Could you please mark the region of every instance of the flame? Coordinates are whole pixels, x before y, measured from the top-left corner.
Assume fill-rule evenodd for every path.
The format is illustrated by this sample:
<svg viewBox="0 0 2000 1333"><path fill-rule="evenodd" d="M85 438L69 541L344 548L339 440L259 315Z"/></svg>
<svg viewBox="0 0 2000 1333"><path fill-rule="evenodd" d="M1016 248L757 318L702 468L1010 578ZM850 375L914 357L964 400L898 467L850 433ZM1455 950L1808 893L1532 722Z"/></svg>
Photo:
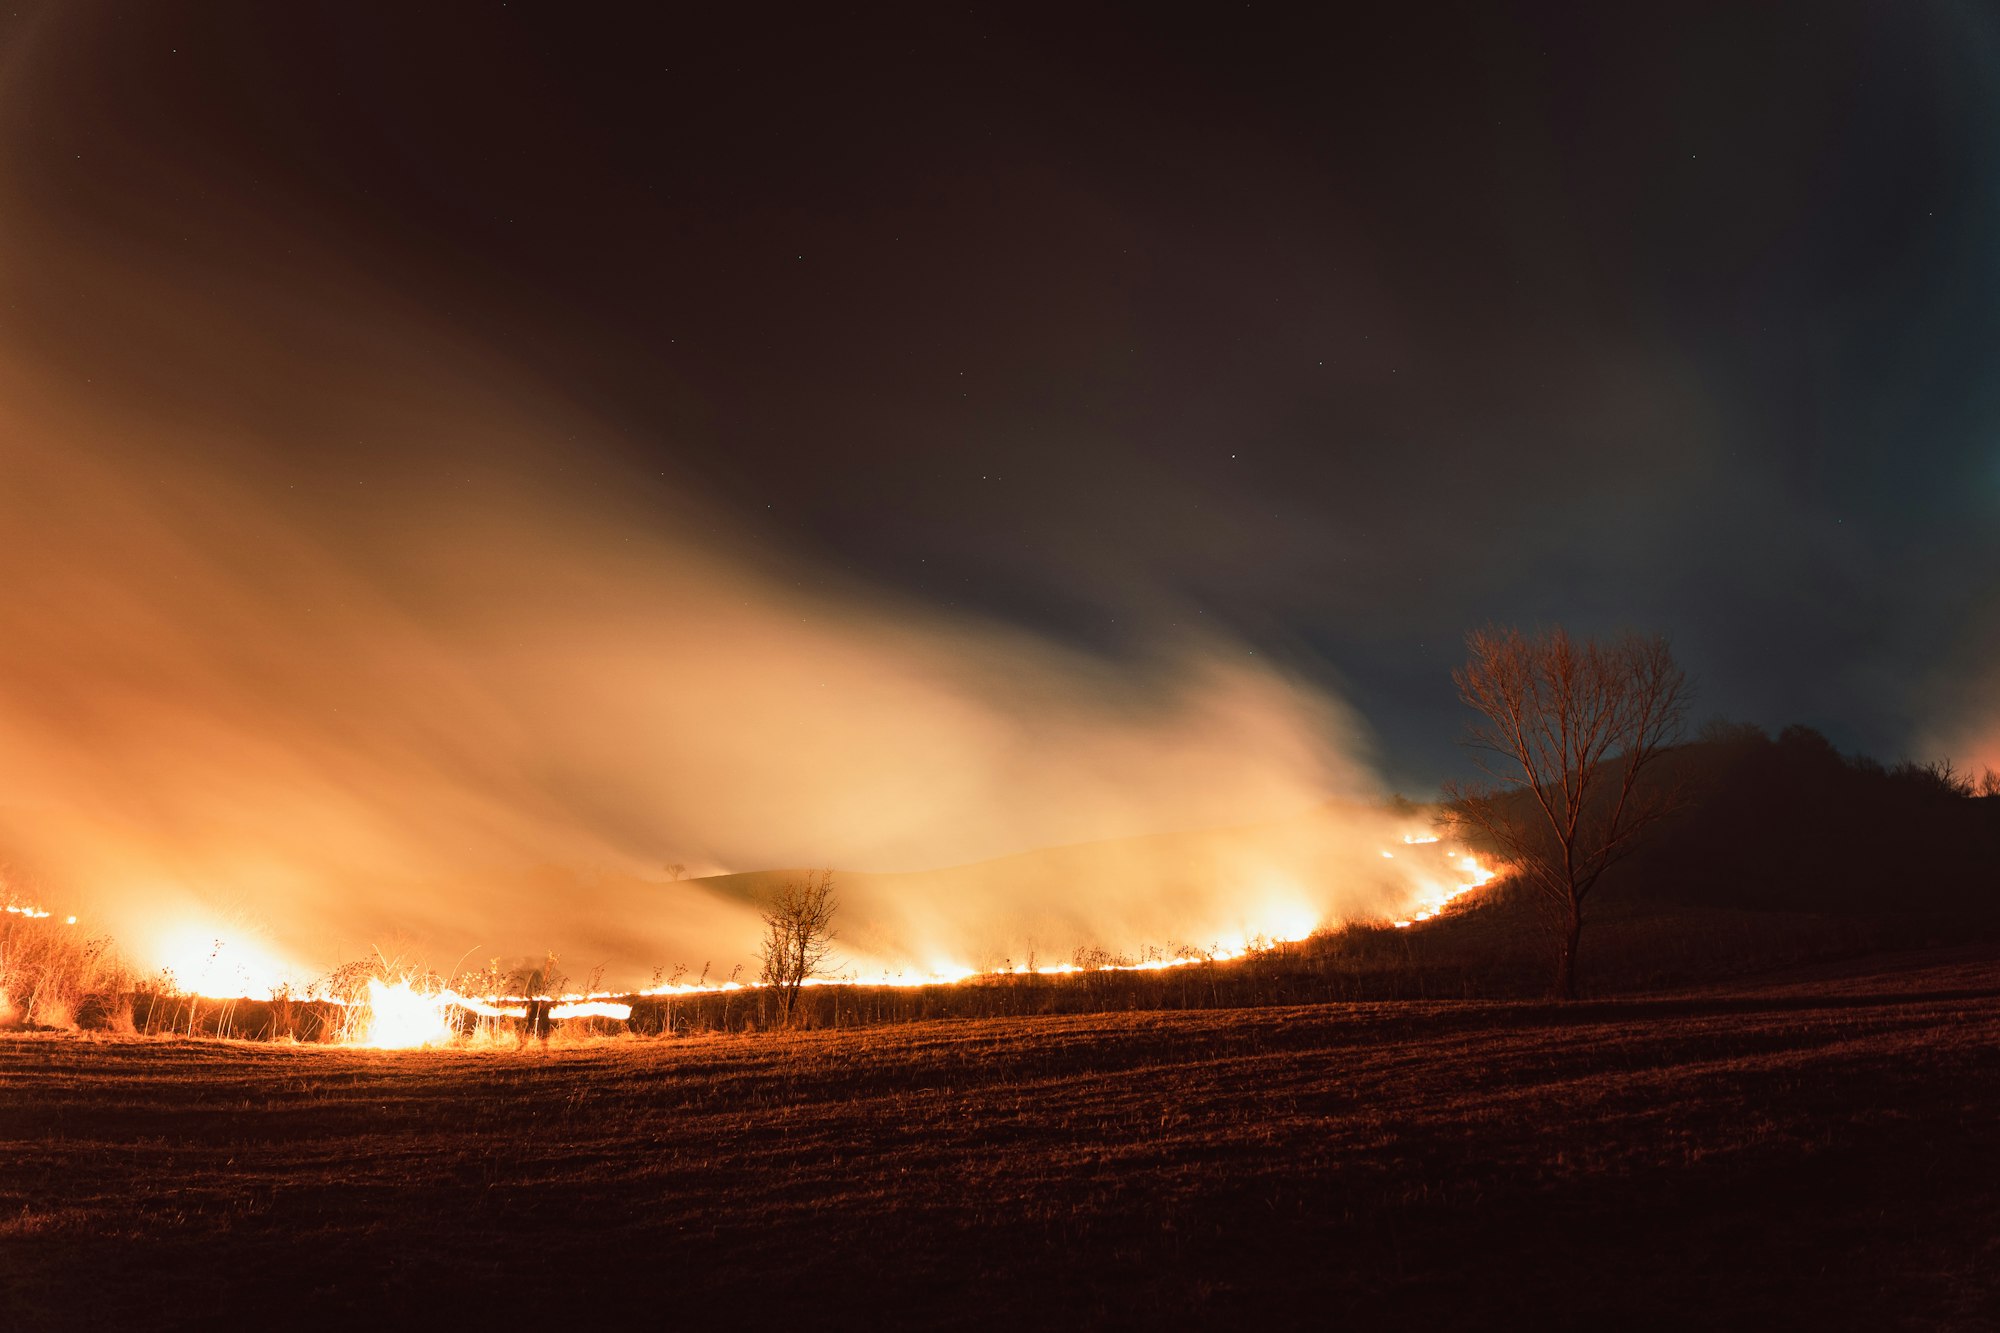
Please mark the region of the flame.
<svg viewBox="0 0 2000 1333"><path fill-rule="evenodd" d="M30 904L10 903L0 908L0 912L34 920L49 919L54 913L44 908ZM74 926L78 923L78 916L71 914L64 918L63 925Z"/></svg>
<svg viewBox="0 0 2000 1333"><path fill-rule="evenodd" d="M539 1004L550 1021L589 1018L629 1021L633 998L709 994L759 989L761 982L673 982L635 991L539 995L467 995L450 987L370 978L363 998L321 997L358 1010L349 1043L374 1049L401 1050L449 1045L463 1040L461 1013L501 1019L523 1019ZM1274 874L1252 896L1259 928L1201 949L1181 948L1171 956L1070 962L978 968L946 958L930 959L922 970L888 971L874 978L854 972L808 979L806 986L861 985L906 988L972 983L1004 977L1035 976L1057 977L1093 972L1143 972L1238 960L1280 944L1305 940L1326 924L1306 886ZM261 990L274 994L287 986L284 967L258 945L222 936L199 921L182 924L160 939L169 974L183 991L209 998L240 998ZM1450 879L1434 879L1419 870L1409 913L1388 922L1399 930L1437 918L1450 903L1493 881L1500 873L1469 851L1440 848ZM52 915L39 907L11 904L4 911L37 920ZM1441 842L1436 836L1405 834L1401 843L1412 848ZM1380 850L1382 858L1397 859L1392 851Z"/></svg>
<svg viewBox="0 0 2000 1333"><path fill-rule="evenodd" d="M1407 918L1394 920L1390 923L1396 928L1405 929L1417 923L1435 919L1449 903L1487 884L1498 876L1499 870L1484 866L1473 853L1447 853L1456 858L1456 868L1466 876L1465 880L1455 885L1434 886L1420 901L1419 908Z"/></svg>
<svg viewBox="0 0 2000 1333"><path fill-rule="evenodd" d="M407 981L389 984L371 977L367 984L367 1016L358 1045L381 1049L408 1049L450 1043L455 1033L448 1014L448 1000L444 994L425 994L414 989Z"/></svg>
<svg viewBox="0 0 2000 1333"><path fill-rule="evenodd" d="M885 972L878 977L841 976L809 979L806 986L859 984L900 988L955 984L1001 977L1033 975L1055 977L1092 972L1157 971L1202 964L1236 961L1275 945L1306 940L1325 923L1305 904L1305 894L1295 891L1290 895L1276 894L1282 901L1265 916L1274 928L1207 949L1184 950L1171 957L1158 957L1132 962L1065 963L1005 966L987 970L942 963L921 974ZM1456 882L1428 882L1421 887L1412 914L1389 923L1399 930L1437 917L1448 904L1495 880L1502 871L1484 865L1474 853L1446 850L1453 871L1464 877ZM643 998L757 989L758 983L725 982L715 983L670 983L634 992ZM1417 846L1441 843L1437 836L1403 835L1404 845ZM1380 855L1394 859L1386 849Z"/></svg>
<svg viewBox="0 0 2000 1333"><path fill-rule="evenodd" d="M448 1043L454 1035L442 995L426 995L414 989L407 981L390 984L371 978L367 984L366 1017L356 1044L381 1049L406 1049Z"/></svg>
<svg viewBox="0 0 2000 1333"><path fill-rule="evenodd" d="M558 1003L551 1008L549 1018L557 1021L578 1018L604 1018L619 1021L629 1020L633 1007L628 1003L585 1000L571 1003Z"/></svg>
<svg viewBox="0 0 2000 1333"><path fill-rule="evenodd" d="M521 1019L528 1017L530 1001L550 1003L546 1016L553 1021L598 1017L622 1022L630 1019L632 1004L598 996L531 997L515 996L481 998L464 995L450 988L420 989L406 980L390 983L372 977L368 982L364 1013L351 1044L374 1049L414 1049L453 1044L461 1034L451 1012L456 1009L488 1017Z"/></svg>

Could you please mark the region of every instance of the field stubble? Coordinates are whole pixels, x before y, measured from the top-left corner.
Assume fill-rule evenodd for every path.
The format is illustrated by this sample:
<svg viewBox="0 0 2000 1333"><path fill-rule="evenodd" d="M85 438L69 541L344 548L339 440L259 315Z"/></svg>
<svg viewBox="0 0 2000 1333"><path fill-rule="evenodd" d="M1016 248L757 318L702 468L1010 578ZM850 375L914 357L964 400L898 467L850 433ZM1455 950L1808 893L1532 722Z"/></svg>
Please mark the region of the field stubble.
<svg viewBox="0 0 2000 1333"><path fill-rule="evenodd" d="M1585 1003L1415 1002L930 1023L850 1031L611 1040L502 1052L373 1052L313 1046L37 1033L0 1039L0 1325L27 1329L137 1326L466 1327L562 1318L988 1327L1474 1319L1484 1323L1981 1326L2000 1320L2000 960L1984 949L1752 989Z"/></svg>

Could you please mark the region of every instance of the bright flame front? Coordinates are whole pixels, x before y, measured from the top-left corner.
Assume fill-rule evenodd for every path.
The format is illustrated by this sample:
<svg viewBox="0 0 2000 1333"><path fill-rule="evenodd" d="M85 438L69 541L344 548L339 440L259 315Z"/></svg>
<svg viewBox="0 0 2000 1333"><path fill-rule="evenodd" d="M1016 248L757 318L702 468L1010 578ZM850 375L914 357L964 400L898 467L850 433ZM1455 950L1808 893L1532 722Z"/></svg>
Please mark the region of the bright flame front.
<svg viewBox="0 0 2000 1333"><path fill-rule="evenodd" d="M1419 901L1418 909L1407 918L1395 920L1391 924L1400 930L1436 918L1449 903L1491 882L1501 872L1483 865L1475 855L1468 852L1456 857L1457 869L1466 877L1457 884L1434 885Z"/></svg>
<svg viewBox="0 0 2000 1333"><path fill-rule="evenodd" d="M405 981L390 985L372 977L367 984L367 1012L357 1044L378 1049L409 1049L449 1043L455 1035L448 1013L452 1000L449 993L425 994L414 989Z"/></svg>
<svg viewBox="0 0 2000 1333"><path fill-rule="evenodd" d="M758 983L671 983L633 992L549 995L466 995L433 980L425 990L410 982L369 978L363 996L321 998L348 1007L347 1043L387 1051L452 1045L462 1039L467 1015L496 1019L527 1019L536 1005L545 1021L592 1018L628 1021L633 996L667 996L755 989ZM1055 976L1086 972L1149 971L1236 960L1276 945L1304 940L1328 923L1304 883L1281 873L1262 875L1248 901L1247 920L1207 948L1179 948L1170 957L1151 952L1139 961L1080 951L1075 962L980 969L933 957L925 969L865 977L853 970L808 980L807 985L876 985L898 987L949 985L1001 976L1033 974ZM187 921L159 937L160 952L170 959L164 973L189 993L218 998L277 992L286 986L280 963L255 942L225 938L204 923ZM1474 853L1441 847L1436 836L1405 834L1401 855L1381 848L1380 857L1396 863L1407 890L1390 925L1402 929L1437 918L1450 903L1496 879L1501 871L1484 865ZM36 920L50 915L44 908L12 904L4 910Z"/></svg>

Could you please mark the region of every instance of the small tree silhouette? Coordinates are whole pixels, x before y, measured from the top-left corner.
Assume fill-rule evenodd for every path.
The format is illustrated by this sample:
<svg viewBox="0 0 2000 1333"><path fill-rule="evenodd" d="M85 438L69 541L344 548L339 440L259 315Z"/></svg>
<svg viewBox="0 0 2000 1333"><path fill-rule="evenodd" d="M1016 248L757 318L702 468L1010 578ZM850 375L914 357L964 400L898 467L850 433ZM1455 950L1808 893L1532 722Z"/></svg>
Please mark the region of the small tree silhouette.
<svg viewBox="0 0 2000 1333"><path fill-rule="evenodd" d="M1445 785L1454 815L1490 839L1537 892L1550 917L1557 949L1556 990L1564 999L1576 997L1575 969L1587 898L1605 871L1628 854L1647 829L1679 804L1679 792L1656 780L1652 765L1680 735L1689 702L1689 685L1663 637L1628 634L1604 643L1574 640L1558 626L1530 639L1514 629L1489 628L1468 635L1469 660L1452 675L1463 701L1480 714L1465 742L1492 783Z"/></svg>
<svg viewBox="0 0 2000 1333"><path fill-rule="evenodd" d="M762 967L759 979L779 996L780 1023L790 1024L799 992L807 980L819 976L836 937L832 924L838 904L829 869L784 882L772 895L762 915L765 933L761 951Z"/></svg>

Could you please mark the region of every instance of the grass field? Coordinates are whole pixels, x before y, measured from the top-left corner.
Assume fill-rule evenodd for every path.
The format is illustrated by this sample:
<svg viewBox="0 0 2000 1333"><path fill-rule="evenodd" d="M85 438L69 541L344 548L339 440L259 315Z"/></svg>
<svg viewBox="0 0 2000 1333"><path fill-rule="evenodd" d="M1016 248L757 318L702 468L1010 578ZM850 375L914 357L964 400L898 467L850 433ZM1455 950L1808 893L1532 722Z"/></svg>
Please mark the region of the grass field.
<svg viewBox="0 0 2000 1333"><path fill-rule="evenodd" d="M729 1327L1340 1325L1988 1327L2000 1322L2000 956L1981 948L1725 991L1582 1003L1412 1002L912 1024L851 1031L614 1041L499 1053L379 1053L310 1046L46 1034L0 1036L0 1328L212 1327L498 1329Z"/></svg>

